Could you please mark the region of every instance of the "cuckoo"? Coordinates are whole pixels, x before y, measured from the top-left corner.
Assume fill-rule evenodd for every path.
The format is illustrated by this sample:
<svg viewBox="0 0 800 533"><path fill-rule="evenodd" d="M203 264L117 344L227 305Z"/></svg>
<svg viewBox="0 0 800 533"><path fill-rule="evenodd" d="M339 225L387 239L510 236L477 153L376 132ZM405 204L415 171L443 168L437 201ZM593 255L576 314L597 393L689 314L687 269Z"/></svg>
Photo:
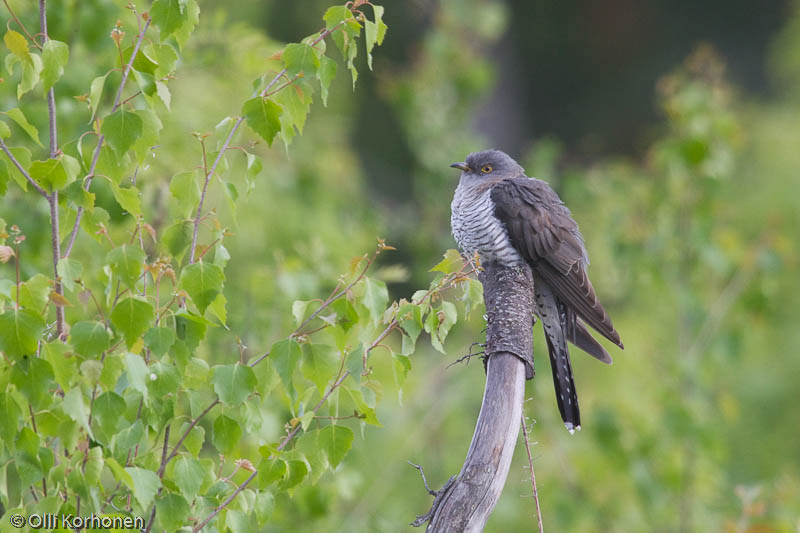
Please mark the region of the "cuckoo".
<svg viewBox="0 0 800 533"><path fill-rule="evenodd" d="M507 154L497 149L471 153L465 161L450 165L462 171L451 206L451 223L453 235L460 248L467 254L478 254L482 262L497 262L504 266L530 265L534 283L534 311L543 324L552 370L557 402L562 419L570 432L580 428L580 412L567 345L568 341L602 362L609 364L613 361L605 348L589 333L586 324L622 349L623 344L608 315L598 300L586 271L589 261L581 233L569 210L550 186L542 180L527 177L523 168Z"/></svg>

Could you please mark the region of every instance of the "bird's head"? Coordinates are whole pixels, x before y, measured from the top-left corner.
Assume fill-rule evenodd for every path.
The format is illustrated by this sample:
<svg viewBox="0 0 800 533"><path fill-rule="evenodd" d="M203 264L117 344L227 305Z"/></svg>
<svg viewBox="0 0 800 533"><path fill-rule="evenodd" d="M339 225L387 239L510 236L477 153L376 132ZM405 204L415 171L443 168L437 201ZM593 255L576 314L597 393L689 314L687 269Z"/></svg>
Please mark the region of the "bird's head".
<svg viewBox="0 0 800 533"><path fill-rule="evenodd" d="M524 176L525 174L524 170L515 160L505 153L499 150L493 149L473 153L469 154L464 162L455 163L449 166L462 170L462 177L471 180L500 179L509 179Z"/></svg>

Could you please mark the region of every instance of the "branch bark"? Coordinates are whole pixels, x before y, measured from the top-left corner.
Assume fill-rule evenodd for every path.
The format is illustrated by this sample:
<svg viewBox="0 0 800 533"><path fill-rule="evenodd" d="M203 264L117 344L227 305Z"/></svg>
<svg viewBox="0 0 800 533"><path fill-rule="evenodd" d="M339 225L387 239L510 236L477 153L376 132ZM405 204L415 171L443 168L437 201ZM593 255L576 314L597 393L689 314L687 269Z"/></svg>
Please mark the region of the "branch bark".
<svg viewBox="0 0 800 533"><path fill-rule="evenodd" d="M533 281L529 267L513 268L488 263L481 276L487 312L487 377L483 399L474 434L463 466L456 479L439 492L432 508L426 517L430 518L426 532L481 532L504 488L520 427L527 363L532 360Z"/></svg>

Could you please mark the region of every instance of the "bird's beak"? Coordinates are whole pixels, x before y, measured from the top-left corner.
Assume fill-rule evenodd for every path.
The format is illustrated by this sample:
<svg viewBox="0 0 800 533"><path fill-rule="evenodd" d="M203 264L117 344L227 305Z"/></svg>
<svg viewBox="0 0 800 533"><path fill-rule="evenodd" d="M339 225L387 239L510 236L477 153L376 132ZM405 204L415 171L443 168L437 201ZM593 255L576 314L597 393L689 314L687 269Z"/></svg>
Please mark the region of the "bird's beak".
<svg viewBox="0 0 800 533"><path fill-rule="evenodd" d="M450 165L450 167L459 169L465 172L467 172L471 170L471 168L464 162L458 162Z"/></svg>

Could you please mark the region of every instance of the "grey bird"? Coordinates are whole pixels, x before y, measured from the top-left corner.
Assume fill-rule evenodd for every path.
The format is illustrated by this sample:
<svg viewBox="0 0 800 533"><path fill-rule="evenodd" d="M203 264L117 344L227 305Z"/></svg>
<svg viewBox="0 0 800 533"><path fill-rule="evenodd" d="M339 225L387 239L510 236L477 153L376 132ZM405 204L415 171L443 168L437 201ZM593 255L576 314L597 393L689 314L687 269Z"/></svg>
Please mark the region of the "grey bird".
<svg viewBox="0 0 800 533"><path fill-rule="evenodd" d="M611 364L611 356L587 329L588 325L619 347L624 348L619 335L598 299L586 272L589 261L582 236L569 210L549 185L541 180L527 177L523 168L507 154L498 150L488 150L470 154L465 161L450 165L462 171L451 206L451 226L454 237L461 249L468 254L478 253L483 263L496 261L505 266L530 265L533 274L535 312L542 321L549 353L557 402L562 419L570 432L580 428L580 413L567 345L568 341L604 363ZM526 378L533 378L532 372L528 370Z"/></svg>

